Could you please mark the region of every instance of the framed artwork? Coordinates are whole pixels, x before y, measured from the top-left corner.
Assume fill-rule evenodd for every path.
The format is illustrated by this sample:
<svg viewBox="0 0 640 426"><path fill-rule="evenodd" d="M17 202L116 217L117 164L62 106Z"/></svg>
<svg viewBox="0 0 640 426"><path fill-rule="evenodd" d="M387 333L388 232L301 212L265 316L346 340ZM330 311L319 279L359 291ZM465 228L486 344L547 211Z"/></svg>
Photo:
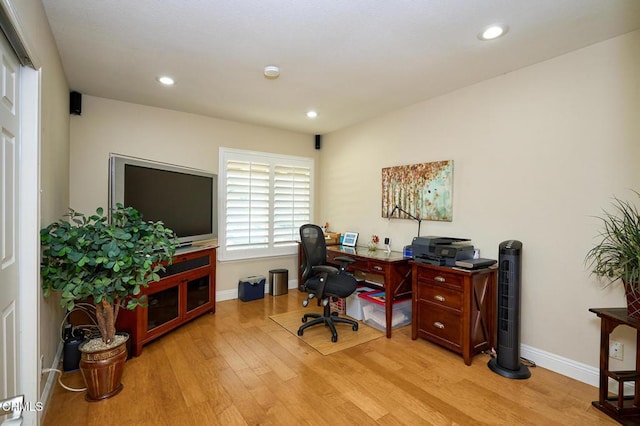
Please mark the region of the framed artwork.
<svg viewBox="0 0 640 426"><path fill-rule="evenodd" d="M389 218L396 206L413 216L422 220L445 221L452 221L453 160L441 161L383 168L382 173L382 217ZM394 217L410 219L412 217L397 209L398 213Z"/></svg>
<svg viewBox="0 0 640 426"><path fill-rule="evenodd" d="M351 247L355 247L357 242L358 234L359 233L353 232L345 232L343 239L342 245L344 246Z"/></svg>

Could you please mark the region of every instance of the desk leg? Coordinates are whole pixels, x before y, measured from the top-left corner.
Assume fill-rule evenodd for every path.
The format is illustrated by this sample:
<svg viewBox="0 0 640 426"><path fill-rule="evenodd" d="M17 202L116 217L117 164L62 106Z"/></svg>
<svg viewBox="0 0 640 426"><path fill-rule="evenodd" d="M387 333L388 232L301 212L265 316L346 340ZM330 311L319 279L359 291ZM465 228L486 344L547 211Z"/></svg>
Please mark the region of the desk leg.
<svg viewBox="0 0 640 426"><path fill-rule="evenodd" d="M393 296L389 297L389 295L387 295L385 302L386 325L386 338L390 338L392 334L392 329L391 324L392 326L393 301Z"/></svg>

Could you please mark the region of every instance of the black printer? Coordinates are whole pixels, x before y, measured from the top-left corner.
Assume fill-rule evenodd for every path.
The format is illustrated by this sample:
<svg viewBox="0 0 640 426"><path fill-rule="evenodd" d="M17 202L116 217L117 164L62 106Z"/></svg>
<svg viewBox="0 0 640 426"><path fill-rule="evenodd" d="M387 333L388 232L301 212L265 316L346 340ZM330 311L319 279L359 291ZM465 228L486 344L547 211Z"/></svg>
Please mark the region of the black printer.
<svg viewBox="0 0 640 426"><path fill-rule="evenodd" d="M469 239L449 237L428 236L426 237L414 237L412 244L412 256L415 261L434 265L445 266L454 266L456 261L474 258L474 249L473 245L469 244Z"/></svg>

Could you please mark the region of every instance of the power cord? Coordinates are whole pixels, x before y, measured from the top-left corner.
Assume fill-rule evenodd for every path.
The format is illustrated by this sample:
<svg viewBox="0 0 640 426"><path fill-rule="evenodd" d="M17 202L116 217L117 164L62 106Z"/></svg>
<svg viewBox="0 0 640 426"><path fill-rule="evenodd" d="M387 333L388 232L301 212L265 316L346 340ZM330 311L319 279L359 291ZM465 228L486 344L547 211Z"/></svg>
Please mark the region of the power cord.
<svg viewBox="0 0 640 426"><path fill-rule="evenodd" d="M523 363L525 365L529 367L536 367L536 363L533 361L523 357L520 357L520 359Z"/></svg>
<svg viewBox="0 0 640 426"><path fill-rule="evenodd" d="M529 359L523 357L519 357L520 360L525 366L530 367L535 367L537 366L535 362ZM488 351L482 351L481 353L488 355L492 358L496 358L497 357L497 353L493 347Z"/></svg>
<svg viewBox="0 0 640 426"><path fill-rule="evenodd" d="M45 368L41 370L43 374L46 373L51 372L60 373L60 376L58 376L58 383L65 389L69 391L77 392L81 392L87 390L87 388L80 388L82 389L77 388L73 388L69 387L62 383L61 379L62 375L62 371L57 369L51 368Z"/></svg>

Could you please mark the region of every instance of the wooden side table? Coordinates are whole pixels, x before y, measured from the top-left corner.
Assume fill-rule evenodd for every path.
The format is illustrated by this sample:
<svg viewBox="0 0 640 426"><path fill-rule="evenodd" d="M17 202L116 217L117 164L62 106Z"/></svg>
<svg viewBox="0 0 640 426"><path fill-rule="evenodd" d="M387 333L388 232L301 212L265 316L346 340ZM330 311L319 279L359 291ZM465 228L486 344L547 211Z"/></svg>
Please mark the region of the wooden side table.
<svg viewBox="0 0 640 426"><path fill-rule="evenodd" d="M627 308L592 308L588 311L595 313L601 320L600 359L599 386L599 401L593 401L592 405L622 424L627 425L635 425L640 424L640 320L627 316ZM636 329L636 357L635 370L621 371L610 371L609 366L609 346L610 334L618 325L625 325ZM609 397L608 392L608 377L616 380L618 384L618 395ZM625 397L623 390L625 382L634 382L634 395Z"/></svg>

